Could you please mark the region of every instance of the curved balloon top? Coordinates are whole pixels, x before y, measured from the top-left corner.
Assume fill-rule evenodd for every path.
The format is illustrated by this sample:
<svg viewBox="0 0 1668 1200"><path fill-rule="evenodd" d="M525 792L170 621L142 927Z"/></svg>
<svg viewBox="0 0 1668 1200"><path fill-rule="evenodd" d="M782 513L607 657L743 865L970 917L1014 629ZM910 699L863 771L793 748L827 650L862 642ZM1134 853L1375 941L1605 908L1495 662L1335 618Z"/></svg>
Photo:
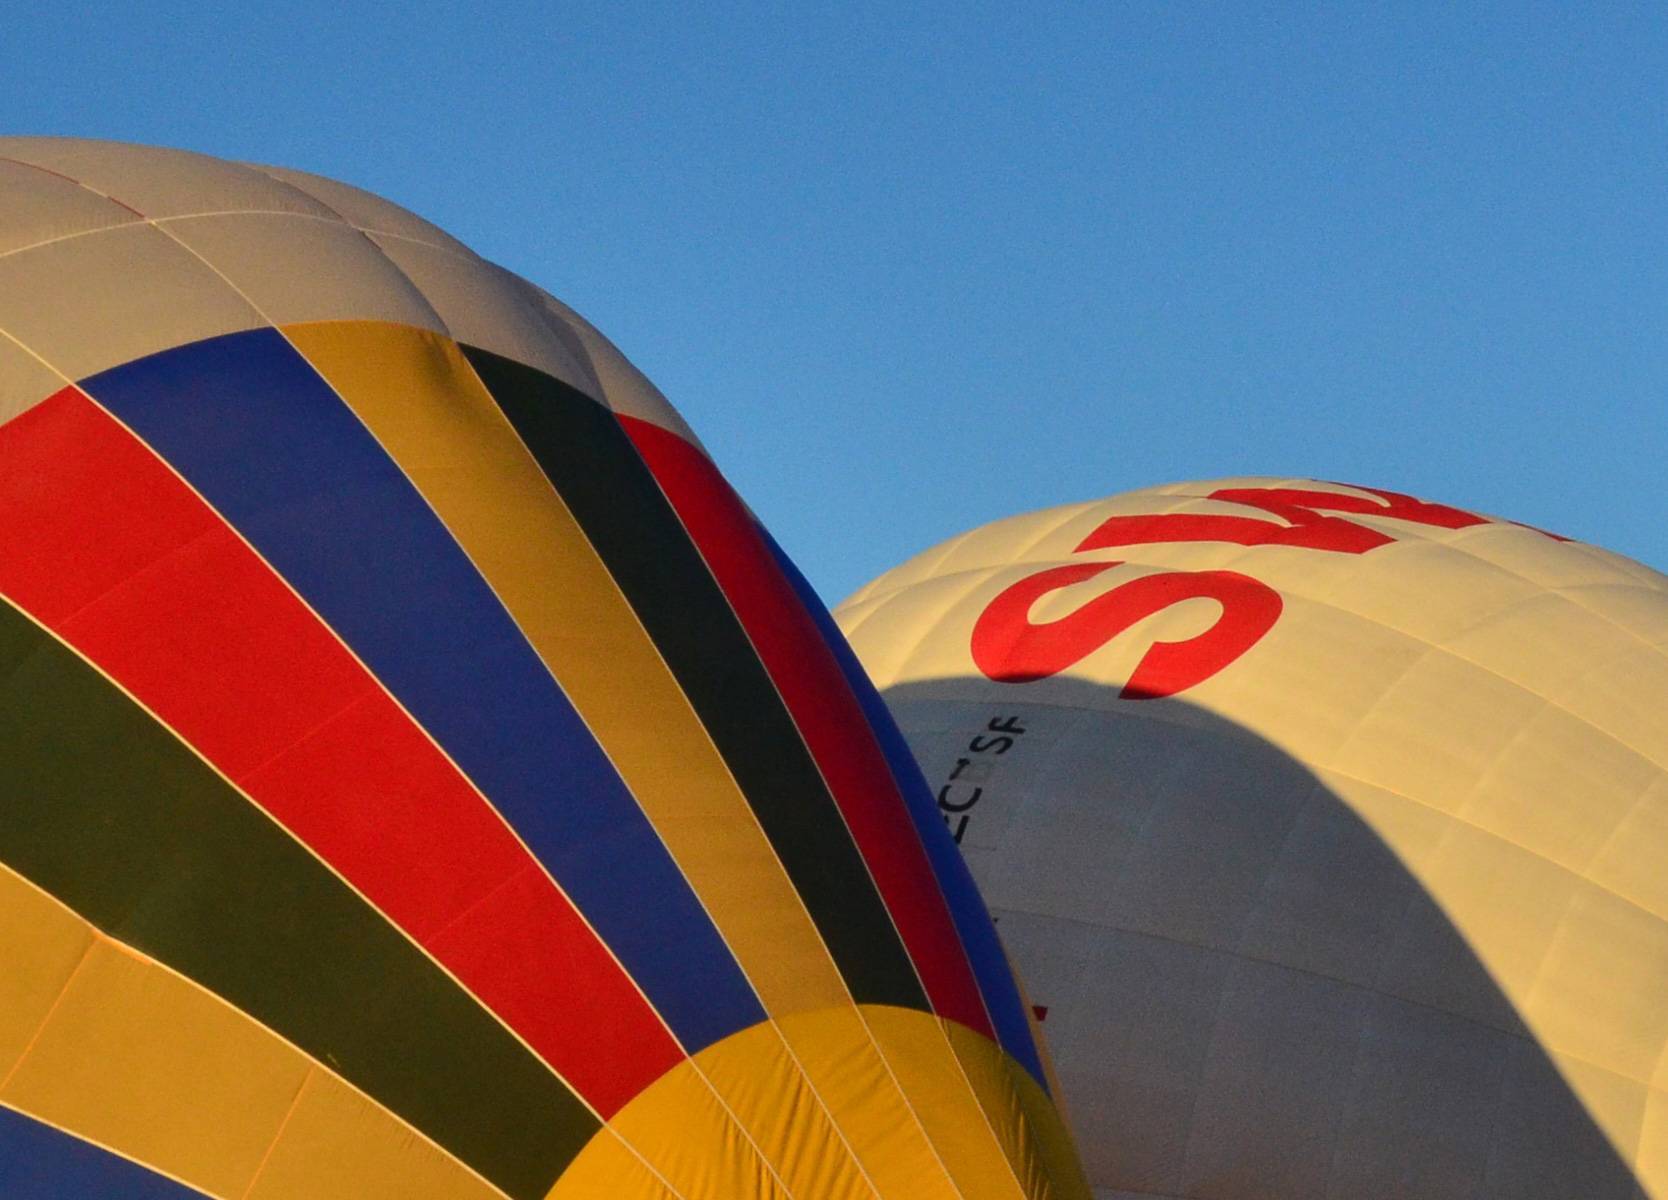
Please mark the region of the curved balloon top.
<svg viewBox="0 0 1668 1200"><path fill-rule="evenodd" d="M929 550L864 587L835 613L917 752L1048 1028L1092 1184L1115 1195L1201 1197L1464 1196L1606 1198L1668 1193L1668 577L1633 561L1538 530L1390 491L1310 480L1239 478L1152 488L995 522Z"/></svg>
<svg viewBox="0 0 1668 1200"><path fill-rule="evenodd" d="M983 908L885 714L810 591L736 498L676 413L602 336L558 302L400 208L339 182L171 151L62 139L0 138L0 1191L9 1197L419 1198L1068 1197L1086 1194L1018 992Z"/></svg>

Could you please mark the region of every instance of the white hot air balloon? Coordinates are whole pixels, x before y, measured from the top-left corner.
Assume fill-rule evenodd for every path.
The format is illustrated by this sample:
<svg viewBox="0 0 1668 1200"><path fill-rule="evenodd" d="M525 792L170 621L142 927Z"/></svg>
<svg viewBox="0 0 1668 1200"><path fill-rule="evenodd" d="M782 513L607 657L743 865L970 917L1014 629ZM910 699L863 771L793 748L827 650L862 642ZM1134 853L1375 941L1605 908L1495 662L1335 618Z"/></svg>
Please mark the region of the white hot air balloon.
<svg viewBox="0 0 1668 1200"><path fill-rule="evenodd" d="M1369 1197L1624 1200L1668 1192L1668 577L1625 558L1533 529L1392 492L1316 481L1246 478L1160 487L999 521L925 552L858 591L835 614L903 729L974 872L1046 1029L1097 1196L1302 1200Z"/></svg>

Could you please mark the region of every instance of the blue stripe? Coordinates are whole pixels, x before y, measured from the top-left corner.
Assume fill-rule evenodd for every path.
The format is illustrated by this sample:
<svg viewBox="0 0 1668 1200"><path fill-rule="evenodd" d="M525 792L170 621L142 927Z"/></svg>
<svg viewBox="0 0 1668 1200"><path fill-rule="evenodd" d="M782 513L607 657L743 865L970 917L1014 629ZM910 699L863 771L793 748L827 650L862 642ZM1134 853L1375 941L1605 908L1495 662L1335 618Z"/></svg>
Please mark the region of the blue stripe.
<svg viewBox="0 0 1668 1200"><path fill-rule="evenodd" d="M919 834L970 962L1001 1045L1047 1092L1048 1085L1019 990L991 918L962 855L945 826L928 783L889 710L817 594L774 539L760 528L778 563L816 623L856 697L881 748Z"/></svg>
<svg viewBox="0 0 1668 1200"><path fill-rule="evenodd" d="M201 1200L202 1193L175 1182L133 1162L6 1108L0 1108L0 1196L8 1200Z"/></svg>
<svg viewBox="0 0 1668 1200"><path fill-rule="evenodd" d="M81 385L182 474L273 566L346 642L487 795L595 927L691 1054L766 1016L735 960L652 827L595 740L503 607L423 498L341 399L275 329L230 334L177 348L99 374Z"/></svg>

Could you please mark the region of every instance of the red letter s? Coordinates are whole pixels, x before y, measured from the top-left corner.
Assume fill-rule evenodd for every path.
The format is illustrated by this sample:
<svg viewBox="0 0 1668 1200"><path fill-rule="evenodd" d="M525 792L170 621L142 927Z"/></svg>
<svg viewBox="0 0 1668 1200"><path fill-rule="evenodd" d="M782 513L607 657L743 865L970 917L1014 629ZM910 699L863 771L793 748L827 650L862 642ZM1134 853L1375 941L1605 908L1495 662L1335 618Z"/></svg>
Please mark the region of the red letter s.
<svg viewBox="0 0 1668 1200"><path fill-rule="evenodd" d="M1123 583L1058 620L1034 625L1028 617L1034 603L1048 593L1094 577L1119 562L1071 563L1040 571L1007 588L988 605L975 623L971 640L972 659L984 675L998 682L1026 682L1050 676L1070 667L1142 619L1190 598L1210 598L1221 604L1221 616L1206 632L1182 642L1157 641L1145 652L1119 695L1124 698L1141 699L1169 696L1202 682L1238 658L1272 628L1283 607L1277 591L1247 576L1226 570L1156 573Z"/></svg>

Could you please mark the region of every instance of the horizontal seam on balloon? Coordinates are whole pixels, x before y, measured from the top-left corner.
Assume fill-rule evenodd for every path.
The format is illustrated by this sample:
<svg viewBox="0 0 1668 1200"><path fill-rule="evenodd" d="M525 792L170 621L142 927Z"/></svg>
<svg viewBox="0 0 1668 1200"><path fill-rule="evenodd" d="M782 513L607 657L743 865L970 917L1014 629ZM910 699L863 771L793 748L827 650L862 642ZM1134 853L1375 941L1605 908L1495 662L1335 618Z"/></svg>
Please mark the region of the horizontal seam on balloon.
<svg viewBox="0 0 1668 1200"><path fill-rule="evenodd" d="M468 781L487 809L497 816L502 824L522 847L530 860L536 864L570 909L590 934L595 941L616 965L621 975L642 998L645 1006L661 1024L665 1029L673 1044L687 1053L676 1033L672 1030L659 1010L649 999L636 979L626 968L615 953L613 949L594 927L589 918L571 896L565 887L555 879L553 872L543 863L528 844L521 838L520 834L485 793L484 789L478 786L462 768L460 764L451 759L450 755L445 755L459 776ZM266 315L228 276L211 262L191 247L177 239L173 239L195 257L224 282L227 287L241 298L265 320L284 341L289 350L300 362L304 364L307 370L313 373L328 390L336 397L338 404L363 428L373 444L377 446L383 455L407 481L412 490L417 494L426 508L435 515L435 520L445 532L446 536L456 545L456 536L433 509L432 505L424 494L411 482L404 469L393 457L376 437L357 412L335 388L289 338L282 328L273 325ZM478 1006L492 1014L505 1028L510 1030L523 1045L551 1071L563 1084L567 1089L580 1099L587 1109L591 1111L598 1120L602 1120L601 1114L597 1111L588 1098L582 1095L577 1087L570 1082L556 1069L554 1065L537 1050L510 1025L509 1021L499 1014L478 995L472 990L463 986L462 982L448 969L446 974L451 978L475 1001ZM353 656L369 678L387 694L398 705L398 700L393 695L392 689L371 669L369 664L360 659L347 644L346 639L341 637L334 629L300 594L298 589L289 588L299 601L304 604L321 626L327 629L336 636L339 644ZM226 526L236 532L234 524L208 502L207 498L198 493L199 499L224 522ZM282 575L275 567L256 551L254 545L243 539L252 552L256 554L276 578L283 579ZM403 705L399 705L414 726L423 729L422 723L418 722L414 714L409 712ZM503 604L497 593L483 577L482 581L502 608ZM399 928L398 924L379 908L377 910L389 924ZM437 739L430 735L429 740L441 753L446 754ZM475 563L459 545L460 551L473 568ZM424 953L439 966L439 959L425 949ZM521 631L520 626L515 624L512 615L510 620L520 634L525 638L525 634ZM136 439L150 449L149 445L142 439L138 439L137 433L131 430ZM556 683L556 687L566 701L566 693L561 691L559 683ZM161 454L156 454L159 460L166 461ZM185 477L179 475L183 483ZM612 760L608 759L610 765L612 769ZM616 779L619 773L615 768ZM476 569L477 577L480 572ZM602 750L605 758L606 751ZM242 536L239 531L238 537ZM289 581L285 580L286 586ZM586 726L588 732L590 727Z"/></svg>
<svg viewBox="0 0 1668 1200"><path fill-rule="evenodd" d="M102 931L83 915L34 881L8 865L0 862L0 871L11 876L71 917L92 935L95 945L101 941L142 962L150 968L171 976L298 1056L313 1069L323 1072L395 1124L404 1129L493 1192L507 1200L508 1195L451 1151L437 1143L420 1129L347 1079L331 1069L303 1048L218 993L173 967Z"/></svg>
<svg viewBox="0 0 1668 1200"><path fill-rule="evenodd" d="M1541 702L1543 707L1559 713L1618 747L1622 751L1661 771L1668 771L1668 763L1661 762L1629 745L1617 734L1606 729L1571 709L1564 703L1507 675L1452 648L1381 620L1367 617L1337 604L1287 587L1284 592L1308 603L1337 612L1354 620L1365 622L1391 631L1410 642L1425 648L1426 654L1435 653L1480 671ZM960 575L979 573L986 578L1013 569L1010 564L983 568L971 568L939 578L948 579ZM1591 880L1590 876L1581 873L1582 868L1574 867L1526 846L1514 842L1529 853L1572 872L1582 878ZM1391 681L1361 716L1365 718L1389 699L1395 681ZM1668 919L1668 913L1659 913L1638 901L1625 897L1631 903L1656 916ZM1353 733L1331 751L1334 756L1340 753L1357 734ZM1600 848L1594 851L1594 858L1614 837L1617 831L1613 828ZM1499 614L1496 613L1457 633L1463 633L1480 626ZM1402 680L1419 660L1415 659L1395 677ZM1174 569L1146 563L1131 563L1132 566L1150 566L1157 570ZM935 628L948 623L948 609ZM1230 566L1244 558L1242 554L1229 559ZM1619 896L1624 894L1600 884L1595 884ZM1487 827L1468 822L1483 832L1490 832ZM1445 812L1434 805L1425 804L1430 808ZM1371 784L1369 780L1360 778L1359 782ZM1595 666L1588 673L1599 668Z"/></svg>
<svg viewBox="0 0 1668 1200"><path fill-rule="evenodd" d="M249 1180L239 1199L246 1200L252 1194L299 1106L317 1070L316 1066L309 1065L295 1094L279 1123L278 1127Z"/></svg>
<svg viewBox="0 0 1668 1200"><path fill-rule="evenodd" d="M664 673L670 688L681 701L699 738L708 747L755 830L764 849L775 864L784 885L803 915L811 936L827 958L834 978L847 997L851 999L850 990L822 934L761 822L689 696L680 685L660 646L656 644L620 583L557 487L544 471L501 407L494 403L492 407L497 419L503 422L520 453L530 462L539 480L579 533L602 575L607 578L621 607ZM471 375L486 395L492 395L471 362L465 357ZM761 1008L769 1015L769 1009L759 995Z"/></svg>
<svg viewBox="0 0 1668 1200"><path fill-rule="evenodd" d="M530 641L525 630L505 603L502 597L461 542L457 534L443 519L428 496L411 478L404 465L389 451L363 417L326 376L306 356L281 328L274 326L289 348L336 398L337 403L349 414L376 447L384 459L391 464L443 531L448 542L457 549L520 638L521 643L538 663L543 672L596 746L620 787L621 792L630 797L635 809L649 827L670 861L675 863L660 834L642 811L641 805L626 786L617 766L590 726ZM484 789L477 787L477 791L521 843L528 855L539 867L618 968L620 973L630 984L679 1050L687 1057L688 1051L676 1032L612 948L595 928L588 917L562 884L555 879L554 873L520 837L512 824L485 795ZM391 695L392 689L365 664L365 669ZM705 904L696 895L696 900L705 913ZM228 278L227 284L237 290Z"/></svg>
<svg viewBox="0 0 1668 1200"><path fill-rule="evenodd" d="M880 888L867 859L862 853L844 812L835 798L832 787L825 775L821 764L812 752L805 734L782 693L778 683L765 664L759 651L753 634L742 620L728 594L722 586L703 549L690 531L686 521L657 475L648 469L645 461L645 467L655 487L659 489L674 517L683 528L697 555L705 567L722 602L729 610L736 624L750 646L780 704L796 733L813 768L821 779L829 802L845 827L865 871L898 940L899 946L904 948L904 956L916 978L923 996L927 996L925 982L921 979L920 971L908 949L901 932ZM892 1071L877 1040L865 1020L863 1024L875 1052L886 1066L893 1083L904 1097L904 1101L922 1135L942 1167L943 1163L920 1118ZM951 1188L961 1194L951 1180ZM861 1007L854 1006L859 1013ZM945 1168L947 1179L949 1171Z"/></svg>
<svg viewBox="0 0 1668 1200"><path fill-rule="evenodd" d="M61 645L142 713L171 739L224 783L226 788L240 798L263 819L279 831L280 835L295 844L329 874L361 904L417 951L418 955L500 1026L534 1059L542 1065L585 1108L600 1125L606 1123L588 1100L580 1093L511 1026L493 1009L487 1005L450 970L378 906L373 903L349 880L309 845L285 826L271 813L255 801L234 781L229 778L210 760L114 678L101 667L36 619L8 596L0 595L0 602L14 609L28 622L39 628L52 640ZM52 897L108 940L123 945L59 899ZM182 978L194 983L206 993L219 995L182 972L174 971ZM255 1021L263 1028L285 1041L277 1030L263 1022ZM135 949L132 952L149 961L161 962ZM244 1012L222 996L224 1001L236 1011ZM370 1098L375 1099L358 1087L353 1088ZM392 1113L387 1106L377 1102L379 1106ZM253 1016L246 1013L250 1020L254 1020ZM46 896L52 894L41 889ZM456 1157L448 1149L447 1154Z"/></svg>
<svg viewBox="0 0 1668 1200"><path fill-rule="evenodd" d="M132 206L108 193L101 191L82 181L55 169L30 161L7 155L3 160L59 178L108 201L143 219L145 215Z"/></svg>
<svg viewBox="0 0 1668 1200"><path fill-rule="evenodd" d="M79 975L90 960L104 935L100 930L86 922L85 926L92 935L77 961L30 1037L4 1076L0 1078L0 1097L4 1096L5 1091L33 1051ZM5 870L16 875L8 865Z"/></svg>

